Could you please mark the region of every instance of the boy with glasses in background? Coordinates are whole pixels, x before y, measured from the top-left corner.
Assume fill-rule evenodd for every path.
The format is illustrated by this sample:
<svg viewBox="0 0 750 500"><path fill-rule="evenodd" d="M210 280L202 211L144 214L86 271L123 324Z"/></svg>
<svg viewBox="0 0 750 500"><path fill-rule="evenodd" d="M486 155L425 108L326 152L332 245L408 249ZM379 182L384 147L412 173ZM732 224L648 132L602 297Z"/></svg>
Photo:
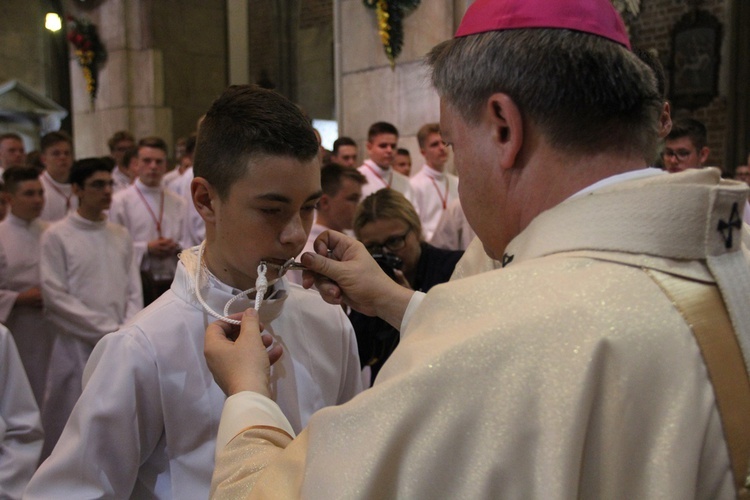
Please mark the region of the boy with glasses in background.
<svg viewBox="0 0 750 500"><path fill-rule="evenodd" d="M666 170L671 173L680 172L692 168L703 168L711 150L707 147L707 134L705 125L695 119L683 119L675 122L670 132L665 139L665 144L662 157Z"/></svg>
<svg viewBox="0 0 750 500"><path fill-rule="evenodd" d="M70 179L73 192L79 202L77 210L49 228L43 235L40 267L43 298L48 317L58 329L51 356L42 415L45 438L42 460L51 453L82 390L83 370L94 347L102 337L117 330L131 317L143 307L142 289L132 241L125 227L109 222L105 212L112 202L113 182L109 164L98 157L76 161L71 170Z"/></svg>

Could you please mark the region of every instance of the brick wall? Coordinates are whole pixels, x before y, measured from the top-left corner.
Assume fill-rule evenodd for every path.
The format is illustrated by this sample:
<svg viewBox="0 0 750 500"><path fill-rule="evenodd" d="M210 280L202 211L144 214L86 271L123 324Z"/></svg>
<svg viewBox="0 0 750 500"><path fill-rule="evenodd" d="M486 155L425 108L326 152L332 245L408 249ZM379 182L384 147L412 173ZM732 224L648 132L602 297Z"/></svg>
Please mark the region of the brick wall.
<svg viewBox="0 0 750 500"><path fill-rule="evenodd" d="M672 29L684 14L689 12L691 8L685 0L642 0L641 13L635 21L630 23L631 39L634 45L646 49L656 49L667 74L668 87L672 45ZM708 165L716 165L731 171L733 166L724 165L725 138L727 130L727 100L723 90L727 87L719 81L719 95L706 106L692 111L685 109L673 109L673 119L688 117L699 120L705 124L708 130L708 144L711 151L708 161ZM709 12L718 18L723 28L723 43L727 44L726 0L704 0L699 7Z"/></svg>

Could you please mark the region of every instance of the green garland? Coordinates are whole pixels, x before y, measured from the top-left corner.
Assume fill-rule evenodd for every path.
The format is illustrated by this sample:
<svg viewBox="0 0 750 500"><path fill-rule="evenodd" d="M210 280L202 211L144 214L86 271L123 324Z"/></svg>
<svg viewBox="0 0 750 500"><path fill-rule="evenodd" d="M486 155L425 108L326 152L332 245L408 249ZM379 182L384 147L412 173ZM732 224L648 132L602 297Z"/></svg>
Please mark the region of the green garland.
<svg viewBox="0 0 750 500"><path fill-rule="evenodd" d="M395 66L395 59L400 55L404 42L403 19L419 6L421 0L363 0L365 6L376 10L378 21L379 33L387 56L391 64L391 68Z"/></svg>

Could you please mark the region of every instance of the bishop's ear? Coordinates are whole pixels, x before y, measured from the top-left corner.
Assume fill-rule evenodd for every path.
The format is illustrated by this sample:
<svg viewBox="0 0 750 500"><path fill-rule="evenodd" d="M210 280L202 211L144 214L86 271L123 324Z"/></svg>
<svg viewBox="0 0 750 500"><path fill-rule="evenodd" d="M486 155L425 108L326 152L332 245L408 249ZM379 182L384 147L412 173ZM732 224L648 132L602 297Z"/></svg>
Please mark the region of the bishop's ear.
<svg viewBox="0 0 750 500"><path fill-rule="evenodd" d="M484 120L491 129L494 146L497 150L500 166L505 169L513 167L516 163L516 159L521 149L524 137L523 120L520 110L509 95L501 93L496 93L489 97L486 103Z"/></svg>
<svg viewBox="0 0 750 500"><path fill-rule="evenodd" d="M216 219L215 206L215 202L218 194L211 184L205 179L201 177L197 177L192 180L190 185L192 202L197 211L206 223L214 223Z"/></svg>

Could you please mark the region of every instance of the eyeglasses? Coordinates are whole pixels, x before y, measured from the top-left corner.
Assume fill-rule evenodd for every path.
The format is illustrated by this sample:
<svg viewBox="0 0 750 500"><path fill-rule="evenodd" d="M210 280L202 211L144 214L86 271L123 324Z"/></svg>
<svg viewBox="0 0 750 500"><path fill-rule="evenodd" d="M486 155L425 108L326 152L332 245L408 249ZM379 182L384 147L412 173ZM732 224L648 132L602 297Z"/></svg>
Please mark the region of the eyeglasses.
<svg viewBox="0 0 750 500"><path fill-rule="evenodd" d="M662 153L662 158L668 158L675 157L680 161L684 161L688 159L693 153L693 151L684 149L673 150L666 147Z"/></svg>
<svg viewBox="0 0 750 500"><path fill-rule="evenodd" d="M103 190L107 187L111 188L115 185L113 180L106 181L104 180L97 180L89 183L84 187L87 187L96 190Z"/></svg>
<svg viewBox="0 0 750 500"><path fill-rule="evenodd" d="M406 232L400 235L391 236L382 243L374 243L370 244L365 247L370 254L375 254L382 253L383 249L386 249L393 252L398 251L404 248L406 239L412 228L408 228Z"/></svg>

